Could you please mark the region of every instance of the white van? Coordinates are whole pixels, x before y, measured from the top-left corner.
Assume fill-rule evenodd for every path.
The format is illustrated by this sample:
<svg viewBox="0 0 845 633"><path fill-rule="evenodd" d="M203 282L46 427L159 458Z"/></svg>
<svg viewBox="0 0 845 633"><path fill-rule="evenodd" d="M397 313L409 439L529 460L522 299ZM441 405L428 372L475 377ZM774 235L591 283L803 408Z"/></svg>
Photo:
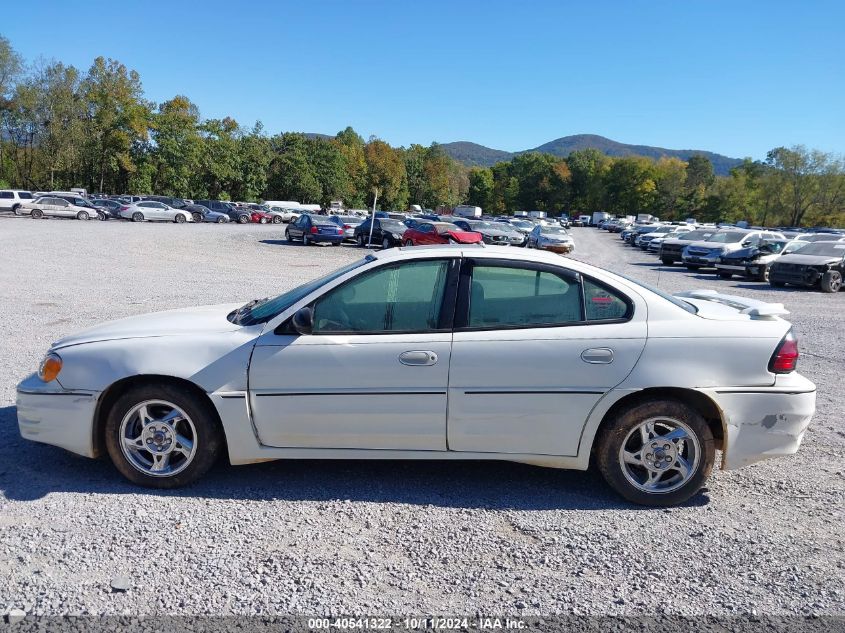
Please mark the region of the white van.
<svg viewBox="0 0 845 633"><path fill-rule="evenodd" d="M453 209L453 214L460 217L473 218L480 218L482 215L482 208L477 206L465 205L459 205Z"/></svg>

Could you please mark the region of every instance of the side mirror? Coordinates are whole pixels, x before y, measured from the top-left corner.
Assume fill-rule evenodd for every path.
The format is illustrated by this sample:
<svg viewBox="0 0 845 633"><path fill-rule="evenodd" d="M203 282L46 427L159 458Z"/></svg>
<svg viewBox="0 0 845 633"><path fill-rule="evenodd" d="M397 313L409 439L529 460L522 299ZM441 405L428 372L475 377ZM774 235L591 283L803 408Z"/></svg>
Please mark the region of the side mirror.
<svg viewBox="0 0 845 633"><path fill-rule="evenodd" d="M308 335L312 334L313 328L313 313L310 307L303 307L294 314L292 318L292 327L301 335Z"/></svg>

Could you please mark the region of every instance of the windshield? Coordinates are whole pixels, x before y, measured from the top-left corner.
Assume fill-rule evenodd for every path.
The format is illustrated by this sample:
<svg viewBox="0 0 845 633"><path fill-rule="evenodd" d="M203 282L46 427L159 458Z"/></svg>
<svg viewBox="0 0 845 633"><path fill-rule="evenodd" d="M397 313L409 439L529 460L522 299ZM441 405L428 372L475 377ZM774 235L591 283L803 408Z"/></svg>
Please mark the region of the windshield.
<svg viewBox="0 0 845 633"><path fill-rule="evenodd" d="M739 242L746 238L749 234L744 232L734 231L727 231L723 232L715 233L705 241L707 242L722 243L734 243Z"/></svg>
<svg viewBox="0 0 845 633"><path fill-rule="evenodd" d="M545 235L550 235L548 234L557 235L568 235L567 231L563 227L555 226L541 225L540 232Z"/></svg>
<svg viewBox="0 0 845 633"><path fill-rule="evenodd" d="M388 231L392 233L404 233L407 227L402 223L397 221L393 221L381 220L381 229Z"/></svg>
<svg viewBox="0 0 845 633"><path fill-rule="evenodd" d="M511 224L520 228L525 228L529 229L533 228L534 224L530 222L522 220L518 220L514 221L511 221Z"/></svg>
<svg viewBox="0 0 845 633"><path fill-rule="evenodd" d="M502 231L509 232L513 231L513 227L507 224L498 222L491 222L487 223L489 227L498 230Z"/></svg>
<svg viewBox="0 0 845 633"><path fill-rule="evenodd" d="M448 232L458 232L463 230L456 225L449 223L439 223L434 225L437 232L441 234Z"/></svg>
<svg viewBox="0 0 845 633"><path fill-rule="evenodd" d="M835 241L839 239L839 236L835 234L812 234L810 235L799 235L797 239L799 239L802 241L812 242L821 241Z"/></svg>
<svg viewBox="0 0 845 633"><path fill-rule="evenodd" d="M315 280L307 282L278 296L250 302L230 315L230 320L237 324L247 326L265 322L273 318L321 286L332 281L353 270L376 259L371 255L347 265Z"/></svg>
<svg viewBox="0 0 845 633"><path fill-rule="evenodd" d="M713 235L713 231L694 230L681 236L678 238L691 241L702 241Z"/></svg>
<svg viewBox="0 0 845 633"><path fill-rule="evenodd" d="M826 256L837 257L841 257L845 256L845 242L823 242L812 242L793 252L793 254Z"/></svg>

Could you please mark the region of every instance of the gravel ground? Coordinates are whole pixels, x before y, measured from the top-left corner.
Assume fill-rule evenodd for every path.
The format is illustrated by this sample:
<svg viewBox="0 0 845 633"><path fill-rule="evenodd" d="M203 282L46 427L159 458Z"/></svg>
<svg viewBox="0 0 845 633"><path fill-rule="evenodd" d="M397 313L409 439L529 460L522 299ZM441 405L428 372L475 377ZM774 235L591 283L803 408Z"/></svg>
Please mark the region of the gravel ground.
<svg viewBox="0 0 845 633"><path fill-rule="evenodd" d="M786 304L802 344L801 371L819 385L818 411L799 454L736 471L715 473L707 489L684 507L668 510L643 509L621 502L594 473L557 471L508 463L282 462L236 467L220 464L198 486L160 494L126 484L107 460L88 460L19 438L14 407L15 382L34 369L50 343L62 335L108 319L174 307L245 300L276 293L361 256L359 249L286 245L280 227L108 223L0 218L0 612L18 608L30 614L287 614L294 613L457 614L541 614L820 615L845 613L845 565L843 523L845 468L843 307L845 298L752 283L715 281L714 276L658 266L654 258L621 244L617 237L594 229L574 229L578 258L632 275L668 291L711 286Z"/></svg>

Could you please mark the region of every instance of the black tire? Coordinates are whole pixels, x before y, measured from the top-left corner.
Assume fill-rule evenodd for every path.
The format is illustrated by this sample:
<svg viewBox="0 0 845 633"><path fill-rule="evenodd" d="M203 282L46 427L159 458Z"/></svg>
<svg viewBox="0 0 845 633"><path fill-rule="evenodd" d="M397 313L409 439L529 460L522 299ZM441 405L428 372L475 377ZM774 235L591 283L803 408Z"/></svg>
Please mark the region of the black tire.
<svg viewBox="0 0 845 633"><path fill-rule="evenodd" d="M132 221L135 222L140 222L144 220L144 215L140 212L134 212L132 215Z"/></svg>
<svg viewBox="0 0 845 633"><path fill-rule="evenodd" d="M383 250L387 250L387 249L391 248L392 244L390 239L388 237L384 237L382 241L382 246Z"/></svg>
<svg viewBox="0 0 845 633"><path fill-rule="evenodd" d="M105 212L101 211L98 211L98 220L102 221L106 221L109 219L109 215Z"/></svg>
<svg viewBox="0 0 845 633"><path fill-rule="evenodd" d="M87 221L90 217L87 211L81 211L77 213L76 218L79 220Z"/></svg>
<svg viewBox="0 0 845 633"><path fill-rule="evenodd" d="M759 271L754 277L754 280L762 282L768 281L768 266L763 266Z"/></svg>
<svg viewBox="0 0 845 633"><path fill-rule="evenodd" d="M718 276L723 279L730 279L733 277L733 273L724 271L718 271Z"/></svg>
<svg viewBox="0 0 845 633"><path fill-rule="evenodd" d="M623 497L636 504L662 507L673 506L685 502L699 491L712 471L715 458L715 445L713 435L704 418L694 409L679 401L667 399L655 399L641 402L621 411L601 429L595 448L596 463L607 483ZM661 417L671 418L685 424L696 437L700 450L695 468L682 486L667 492L645 492L629 481L621 465L619 456L626 438L645 420ZM688 450L693 446L690 441Z"/></svg>
<svg viewBox="0 0 845 633"><path fill-rule="evenodd" d="M216 223L220 223L221 224L226 222L225 218L223 217L221 217L216 220Z"/></svg>
<svg viewBox="0 0 845 633"><path fill-rule="evenodd" d="M332 246L337 247L341 246L341 242L332 242Z"/></svg>
<svg viewBox="0 0 845 633"><path fill-rule="evenodd" d="M44 217L43 212L39 209L33 209L30 214L32 218L36 219L40 219Z"/></svg>
<svg viewBox="0 0 845 633"><path fill-rule="evenodd" d="M770 279L769 278L769 282L771 286L776 287L783 287L786 285L785 282L778 281L774 281Z"/></svg>
<svg viewBox="0 0 845 633"><path fill-rule="evenodd" d="M250 219L249 216L245 215L240 215L238 218L238 223L241 224L245 224L249 223Z"/></svg>
<svg viewBox="0 0 845 633"><path fill-rule="evenodd" d="M17 216L19 215L18 210L20 206L19 202L18 204L14 204L12 207L12 211L15 216Z"/></svg>
<svg viewBox="0 0 845 633"><path fill-rule="evenodd" d="M414 245L412 241L413 240L407 239L409 240L405 240L404 245L406 247L413 247Z"/></svg>
<svg viewBox="0 0 845 633"><path fill-rule="evenodd" d="M359 233L356 237L356 242L357 246L361 248L365 247L365 240L363 234Z"/></svg>
<svg viewBox="0 0 845 633"><path fill-rule="evenodd" d="M210 403L186 387L166 383L144 385L130 388L118 398L107 414L105 429L105 441L107 450L113 463L119 472L131 482L144 487L164 489L174 488L191 484L207 472L217 459L224 445L224 438L215 412ZM171 476L157 476L146 474L132 465L121 449L120 429L123 418L134 406L149 400L162 400L170 402L177 406L188 415L193 423L196 433L194 440L197 450L187 467L180 472Z"/></svg>
<svg viewBox="0 0 845 633"><path fill-rule="evenodd" d="M285 237L288 242L293 242L293 239L291 235L289 230L286 229L285 233Z"/></svg>
<svg viewBox="0 0 845 633"><path fill-rule="evenodd" d="M273 216L273 222L274 224L278 224L282 223L282 217L278 215L274 215L276 216Z"/></svg>
<svg viewBox="0 0 845 633"><path fill-rule="evenodd" d="M311 246L313 242L311 240L307 233L303 233L302 240L304 246Z"/></svg>
<svg viewBox="0 0 845 633"><path fill-rule="evenodd" d="M198 223L202 222L202 216L203 215L198 212L193 212L192 215L193 221Z"/></svg>
<svg viewBox="0 0 845 633"><path fill-rule="evenodd" d="M661 260L662 264L667 266L671 266L674 264L674 260L672 258L662 257Z"/></svg>
<svg viewBox="0 0 845 633"><path fill-rule="evenodd" d="M685 267L689 270L698 270L702 267L700 265L694 264L685 264Z"/></svg>
<svg viewBox="0 0 845 633"><path fill-rule="evenodd" d="M184 223L187 221L186 220L185 216L180 213L175 216L174 221L176 223Z"/></svg>
<svg viewBox="0 0 845 633"><path fill-rule="evenodd" d="M828 270L822 277L820 281L820 288L823 292L830 293L838 293L842 286L842 275L839 271L833 270Z"/></svg>

